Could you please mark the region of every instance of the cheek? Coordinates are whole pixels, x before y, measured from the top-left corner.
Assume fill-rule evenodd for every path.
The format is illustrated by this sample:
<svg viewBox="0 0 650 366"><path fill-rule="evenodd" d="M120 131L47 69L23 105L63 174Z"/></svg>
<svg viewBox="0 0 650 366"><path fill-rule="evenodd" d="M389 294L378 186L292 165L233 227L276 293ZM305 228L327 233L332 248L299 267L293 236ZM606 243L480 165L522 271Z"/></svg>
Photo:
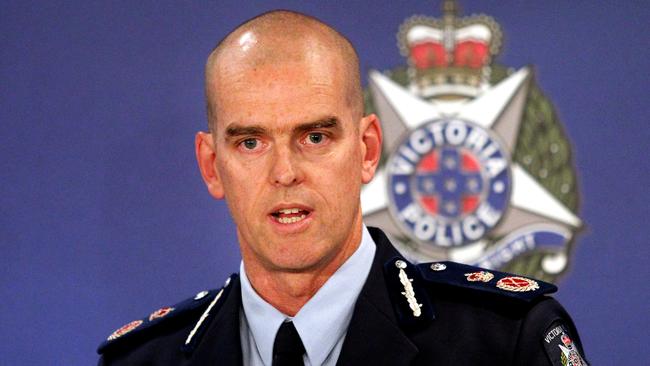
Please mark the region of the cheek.
<svg viewBox="0 0 650 366"><path fill-rule="evenodd" d="M226 188L234 193L242 193L247 191L245 189L258 184L258 181L262 179L260 172L262 172L264 168L264 163L263 159L251 160L241 159L228 155L230 156L225 156L218 162L218 169Z"/></svg>
<svg viewBox="0 0 650 366"><path fill-rule="evenodd" d="M248 210L252 209L254 202L254 198L259 196L258 191L261 186L260 182L263 178L259 172L261 171L259 167L250 166L250 163L242 163L233 159L222 161L219 170L224 187L225 197L233 217L244 218L248 215Z"/></svg>
<svg viewBox="0 0 650 366"><path fill-rule="evenodd" d="M322 172L317 179L322 180L323 186L326 190L325 193L331 197L330 203L338 207L349 207L358 204L358 197L361 185L361 162L355 149L348 149L334 160L337 163L325 164L321 165ZM345 212L351 211L340 208L333 214L340 217Z"/></svg>

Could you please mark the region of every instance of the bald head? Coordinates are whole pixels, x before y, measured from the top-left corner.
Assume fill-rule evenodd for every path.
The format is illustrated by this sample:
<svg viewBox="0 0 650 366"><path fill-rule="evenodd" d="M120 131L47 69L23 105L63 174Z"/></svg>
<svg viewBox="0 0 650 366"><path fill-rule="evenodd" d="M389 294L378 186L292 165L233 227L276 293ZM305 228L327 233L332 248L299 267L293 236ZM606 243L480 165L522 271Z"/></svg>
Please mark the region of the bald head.
<svg viewBox="0 0 650 366"><path fill-rule="evenodd" d="M254 70L261 67L272 66L287 66L304 69L315 68L326 65L323 69L313 71L328 75L341 77L345 80L343 89L348 105L360 119L363 113L363 99L360 80L358 56L350 42L333 28L312 17L289 11L279 10L263 14L242 24L223 39L211 53L206 64L206 96L209 128L213 131L217 119L218 99L219 95L224 92L227 77L245 70Z"/></svg>

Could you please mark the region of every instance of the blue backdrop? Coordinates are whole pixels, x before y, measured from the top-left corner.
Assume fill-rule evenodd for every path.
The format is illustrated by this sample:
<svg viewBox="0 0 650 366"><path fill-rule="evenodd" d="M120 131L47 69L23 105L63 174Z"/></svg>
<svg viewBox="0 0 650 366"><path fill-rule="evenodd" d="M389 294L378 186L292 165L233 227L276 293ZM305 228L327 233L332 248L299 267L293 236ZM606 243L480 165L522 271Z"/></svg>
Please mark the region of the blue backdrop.
<svg viewBox="0 0 650 366"><path fill-rule="evenodd" d="M245 19L271 8L288 8L316 15L348 36L359 50L364 76L371 68L388 69L405 63L396 46L397 26L413 14L441 16L437 1L366 2L304 2L271 1L243 4L239 2L64 2L3 1L0 7L0 146L2 177L0 184L0 365L79 365L96 363L95 346L117 327L202 290L220 286L227 275L238 268L239 256L233 226L224 203L211 200L203 186L193 156L193 134L205 126L202 75L205 58L218 39ZM582 195L580 213L587 227L580 235L572 266L557 295L575 319L593 364L636 364L647 354L649 288L648 251L648 161L648 43L650 7L645 1L614 2L574 1L542 2L461 0L463 14L486 13L500 22L507 40L499 62L514 67L536 64L537 81L556 106L574 150Z"/></svg>

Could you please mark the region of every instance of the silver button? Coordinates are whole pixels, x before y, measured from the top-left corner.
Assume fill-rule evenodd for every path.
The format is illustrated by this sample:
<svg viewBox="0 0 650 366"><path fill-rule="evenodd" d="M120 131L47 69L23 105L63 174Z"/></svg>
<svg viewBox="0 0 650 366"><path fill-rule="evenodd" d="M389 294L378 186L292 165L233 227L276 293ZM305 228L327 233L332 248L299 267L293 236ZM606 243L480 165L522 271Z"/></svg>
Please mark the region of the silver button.
<svg viewBox="0 0 650 366"><path fill-rule="evenodd" d="M404 261L400 260L398 260L395 262L395 266L398 268L403 269L407 267L407 265Z"/></svg>
<svg viewBox="0 0 650 366"><path fill-rule="evenodd" d="M209 292L204 290L200 292L195 295L194 300L199 300L203 298L209 294Z"/></svg>
<svg viewBox="0 0 650 366"><path fill-rule="evenodd" d="M446 269L447 268L445 264L441 263L434 263L429 267L434 271L442 271Z"/></svg>

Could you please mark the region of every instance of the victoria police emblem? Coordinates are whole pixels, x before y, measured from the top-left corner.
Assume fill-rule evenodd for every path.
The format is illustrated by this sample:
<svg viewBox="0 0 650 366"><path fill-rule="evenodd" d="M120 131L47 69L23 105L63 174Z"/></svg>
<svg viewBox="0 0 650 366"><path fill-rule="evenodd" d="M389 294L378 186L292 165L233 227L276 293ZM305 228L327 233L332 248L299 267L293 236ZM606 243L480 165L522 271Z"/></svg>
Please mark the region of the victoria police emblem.
<svg viewBox="0 0 650 366"><path fill-rule="evenodd" d="M389 188L390 207L398 221L418 242L443 247L460 246L480 239L495 226L502 216L507 204L510 182L506 153L496 135L476 124L458 119L441 118L424 124L412 131L396 150L387 165Z"/></svg>
<svg viewBox="0 0 650 366"><path fill-rule="evenodd" d="M378 113L385 134L383 163L374 180L361 192L365 223L383 227L412 261L452 260L554 281L567 267L575 235L583 224L577 213L578 197L576 173L571 155L571 147L551 104L535 83L531 68L526 67L516 70L502 66L494 61L501 48L502 30L493 18L483 15L459 17L456 1L443 1L443 18L416 16L406 20L398 32L399 48L408 61L408 65L383 72L371 71L366 96L367 112Z"/></svg>

